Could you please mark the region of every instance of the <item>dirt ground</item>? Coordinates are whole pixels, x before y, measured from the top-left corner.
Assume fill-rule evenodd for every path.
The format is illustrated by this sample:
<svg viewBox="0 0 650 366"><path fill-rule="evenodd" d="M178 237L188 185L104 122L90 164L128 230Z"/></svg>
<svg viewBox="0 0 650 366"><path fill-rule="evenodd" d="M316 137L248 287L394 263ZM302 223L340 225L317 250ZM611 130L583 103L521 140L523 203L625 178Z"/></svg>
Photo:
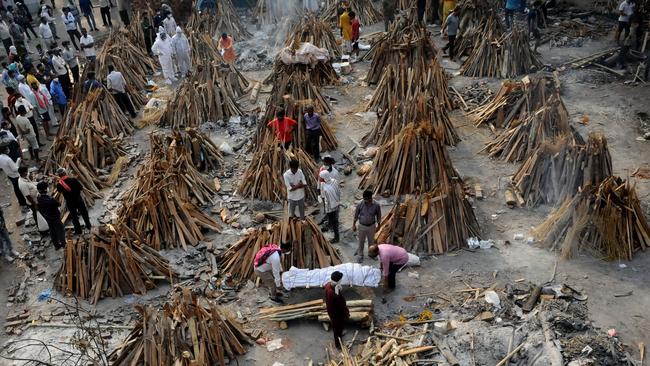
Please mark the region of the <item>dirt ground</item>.
<svg viewBox="0 0 650 366"><path fill-rule="evenodd" d="M404 299L410 295L435 293L448 296L455 288L463 288L466 282L473 286L487 287L496 284L498 289L522 279L535 284L549 281L557 262L556 282L568 284L588 295L589 319L604 333L614 327L623 342L629 345L631 354L638 358L637 342L650 343L650 317L644 312L650 304L647 275L650 270L650 258L647 253L638 253L632 262L607 262L584 254L570 261L559 260L555 253L513 238L517 233L529 238L531 228L541 223L553 207L542 207L534 210L506 208L503 198L504 185L518 165L494 161L479 153L486 142L495 137L489 129L476 127L458 110L454 110L452 120L463 140L456 146L449 148L454 165L464 179L481 184L486 194L483 201L473 201L473 206L481 227L482 237L496 241L496 247L486 250L455 252L424 260L421 267L409 269L398 275L398 289L386 296L378 289L345 289L346 299L371 298L375 300L375 324L398 319L401 314L418 314L427 306L425 297L410 302ZM650 155L650 141L636 139L643 135L638 113L650 114L650 106L643 101L650 97L650 91L646 85L625 85L622 79L604 83L601 80L612 80L611 76L600 71L567 69L560 72L563 99L574 122L585 116L589 117L589 125L573 124L584 137L591 131L602 131L607 136L615 174L627 178L638 166L647 166ZM247 354L238 359L238 364L253 365L305 365L310 360L325 362L332 336L316 322L290 322L287 330L281 330L272 322L255 322L255 315L259 306L270 306L264 289L248 288L226 307L242 314L256 326L262 325L269 333L268 338L282 338L283 349L270 353L264 346L251 346ZM332 98L333 114L326 117L334 128L342 151L350 151L371 127L371 122L359 116L374 88L366 86L363 80L370 63L355 63L353 72L345 77L347 84L322 89L325 95ZM357 238L350 229L354 207L361 194L357 188L360 178L354 174L345 178L342 196L346 208L341 213L341 243L337 244L345 261L352 261ZM136 318L131 309L133 303L157 303L164 300L170 287L162 285L146 295L103 300L94 308L96 313L119 318L124 325L132 324ZM45 313L62 305L36 301L38 293L51 287L50 277L58 268L61 256L50 248L38 266L46 270L43 280L30 287L28 302L0 308L0 326L8 312L25 307ZM555 68L574 58L586 56L614 45L609 39L589 40L580 48L550 48L547 44L539 48L544 63ZM0 342L31 338L47 339L62 346L68 343L73 334L71 330L29 329L19 337L0 335ZM17 250L26 250L13 221L19 214L8 180L3 179L0 204L11 204L5 210ZM225 185L236 185L238 176L247 167L243 150L225 159L235 174L223 180ZM0 288L7 288L22 273L17 264L0 263ZM322 298L322 289L309 289L290 292L285 301L292 303ZM645 213L650 216L650 180L635 180ZM495 91L500 81L492 79L476 79L454 76L450 84L458 89L477 81L485 81ZM144 153L148 150L147 135L153 128L136 131L128 141ZM207 239L223 245L233 243L240 232L228 229L224 234L211 236ZM222 128L210 134L215 141L233 143L242 136L229 134ZM349 342L358 329L357 341L368 337L367 329L351 327L343 338ZM262 80L271 69L248 71L244 74L252 80ZM444 58L442 64L453 76L460 66ZM118 344L126 332L113 332L109 344ZM392 206L392 199L378 198L385 213ZM164 256L182 261L186 253L172 251ZM481 338L478 343L488 350L493 340ZM437 45L443 45L437 27L432 27ZM380 25L363 28L362 33L378 32ZM100 202L93 210L97 217L105 208ZM256 105L262 107L268 94L263 93ZM0 290L0 304L6 303L6 293ZM0 365L22 364L8 361L0 359ZM495 364L488 356L480 364ZM255 107L244 101L244 109L251 110ZM632 296L613 297L630 291ZM358 146L351 155L363 152ZM367 258L364 264L378 265ZM34 349L30 355L42 356ZM136 165L130 167L129 174L135 171ZM54 298L66 299L55 292ZM247 42L238 47L254 46ZM84 308L94 309L83 301Z"/></svg>

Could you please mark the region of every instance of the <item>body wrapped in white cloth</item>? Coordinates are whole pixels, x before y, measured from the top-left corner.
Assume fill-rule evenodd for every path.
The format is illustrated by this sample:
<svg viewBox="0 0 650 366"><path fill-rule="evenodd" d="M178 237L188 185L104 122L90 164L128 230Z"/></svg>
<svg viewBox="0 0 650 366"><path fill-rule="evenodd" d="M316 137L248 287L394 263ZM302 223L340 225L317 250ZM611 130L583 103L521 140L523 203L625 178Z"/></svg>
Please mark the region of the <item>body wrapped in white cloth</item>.
<svg viewBox="0 0 650 366"><path fill-rule="evenodd" d="M378 287L381 279L381 273L378 268L371 266L366 266L356 263L345 263L340 265L318 269L311 270L292 267L287 271L282 274L282 279L283 287L288 290L295 288L301 288L322 287L329 282L332 272L337 271L343 273L343 277L339 283L343 286Z"/></svg>

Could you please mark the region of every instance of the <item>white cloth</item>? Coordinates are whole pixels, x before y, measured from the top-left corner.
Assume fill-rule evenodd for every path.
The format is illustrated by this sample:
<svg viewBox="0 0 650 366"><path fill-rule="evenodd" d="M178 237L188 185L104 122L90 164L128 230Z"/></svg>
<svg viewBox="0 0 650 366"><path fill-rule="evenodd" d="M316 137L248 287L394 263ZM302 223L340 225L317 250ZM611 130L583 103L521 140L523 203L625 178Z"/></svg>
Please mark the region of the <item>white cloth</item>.
<svg viewBox="0 0 650 366"><path fill-rule="evenodd" d="M340 191L338 181L330 177L333 175L327 170L322 170L319 175L319 178L323 180L320 188L321 192L321 196L325 204L325 212L328 213L333 212L337 210L340 204Z"/></svg>
<svg viewBox="0 0 650 366"><path fill-rule="evenodd" d="M20 162L20 157L15 163L7 154L0 154L0 170L4 171L7 176L11 178L19 178L18 169L18 165Z"/></svg>
<svg viewBox="0 0 650 366"><path fill-rule="evenodd" d="M94 44L94 38L89 34L86 36L82 36L80 39L80 44L85 46L87 45ZM96 51L94 45L93 46L93 47L88 48L84 48L84 55L87 57L91 57L96 56Z"/></svg>
<svg viewBox="0 0 650 366"><path fill-rule="evenodd" d="M107 77L107 89L120 93L126 93L126 82L123 76L120 72L113 70Z"/></svg>
<svg viewBox="0 0 650 366"><path fill-rule="evenodd" d="M41 23L39 26L39 34L41 38L45 40L49 40L53 38L53 34L51 29L49 25L45 23Z"/></svg>
<svg viewBox="0 0 650 366"><path fill-rule="evenodd" d="M283 175L284 182L287 189L287 196L288 200L297 201L301 200L305 198L305 189L303 188L298 189L291 191L291 185L306 184L306 180L304 175L301 169L298 169L295 174L289 168Z"/></svg>
<svg viewBox="0 0 650 366"><path fill-rule="evenodd" d="M169 16L164 19L162 23L166 33L169 35L173 35L175 33L177 25L173 16Z"/></svg>
<svg viewBox="0 0 650 366"><path fill-rule="evenodd" d="M20 82L18 86L18 90L21 95L25 98L29 100L33 100L34 99L33 92L30 86L25 82Z"/></svg>
<svg viewBox="0 0 650 366"><path fill-rule="evenodd" d="M20 177L18 181L18 184L20 192L26 197L24 198L31 197L34 202L36 202L38 197L38 192L36 184L24 178Z"/></svg>
<svg viewBox="0 0 650 366"><path fill-rule="evenodd" d="M63 50L62 55L69 67L72 68L78 66L77 56L75 52L72 48L68 47Z"/></svg>
<svg viewBox="0 0 650 366"><path fill-rule="evenodd" d="M631 17L634 13L635 7L635 5L626 0L625 0L620 4L619 9L619 13L623 13L623 15L619 15L618 21L625 22L629 22Z"/></svg>
<svg viewBox="0 0 650 366"><path fill-rule="evenodd" d="M165 78L168 82L175 80L175 76L173 58L172 59L173 51L171 40L168 36L163 40L159 34L154 43L151 50L154 54L158 56L162 69L163 74Z"/></svg>
<svg viewBox="0 0 650 366"><path fill-rule="evenodd" d="M178 26L176 29L176 34L172 38L172 45L179 73L183 76L187 74L191 68L191 48L189 42L187 38Z"/></svg>
<svg viewBox="0 0 650 366"><path fill-rule="evenodd" d="M329 60L329 51L324 48L319 48L308 42L303 42L300 46L294 53L291 47L286 47L281 50L280 51L278 56L283 63L288 65L295 64L308 64L313 66L319 62L325 62Z"/></svg>
<svg viewBox="0 0 650 366"><path fill-rule="evenodd" d="M280 274L282 269L281 260L280 254L276 251L267 258L265 263L262 264L255 268L256 269L261 272L265 272L272 271L276 286L279 287L281 286L281 278Z"/></svg>
<svg viewBox="0 0 650 366"><path fill-rule="evenodd" d="M34 108L31 102L26 98L21 96L21 97L16 100L15 107L16 113L18 110L19 106L24 106L27 113L26 112L25 118L29 118L33 117L33 110ZM30 91L31 93L31 88Z"/></svg>
<svg viewBox="0 0 650 366"><path fill-rule="evenodd" d="M72 12L68 12L67 14L63 14L61 17L65 25L67 31L72 30L76 30L77 28L76 21Z"/></svg>
<svg viewBox="0 0 650 366"><path fill-rule="evenodd" d="M51 60L55 72L57 76L61 76L66 75L68 71L67 72L66 62L62 57L58 55L54 55Z"/></svg>
<svg viewBox="0 0 650 366"><path fill-rule="evenodd" d="M1 129L0 132L5 132L7 137L11 140L17 141L16 138L10 130Z"/></svg>
<svg viewBox="0 0 650 366"><path fill-rule="evenodd" d="M345 263L340 265L318 269L309 270L292 267L287 271L282 274L282 283L284 288L288 290L295 288L308 288L315 287L319 288L330 282L332 272L337 271L343 273L343 278L339 281L340 285L345 286L378 287L381 279L381 273L378 268L371 266L366 266L356 263Z"/></svg>

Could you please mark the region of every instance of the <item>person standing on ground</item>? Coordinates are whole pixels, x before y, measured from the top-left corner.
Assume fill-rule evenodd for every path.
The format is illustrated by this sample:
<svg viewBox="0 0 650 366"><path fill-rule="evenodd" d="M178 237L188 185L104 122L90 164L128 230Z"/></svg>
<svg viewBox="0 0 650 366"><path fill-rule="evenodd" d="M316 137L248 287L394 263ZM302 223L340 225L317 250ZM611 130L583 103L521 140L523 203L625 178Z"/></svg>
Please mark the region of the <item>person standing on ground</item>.
<svg viewBox="0 0 650 366"><path fill-rule="evenodd" d="M166 84L171 84L176 81L173 58L173 49L171 41L163 29L161 29L159 34L151 48L153 54L158 57Z"/></svg>
<svg viewBox="0 0 650 366"><path fill-rule="evenodd" d="M394 19L396 7L395 0L383 0L382 3L383 12L384 18L384 26L385 32L388 32L390 25L390 24L394 22ZM433 0L436 1L438 0Z"/></svg>
<svg viewBox="0 0 650 366"><path fill-rule="evenodd" d="M152 46L154 42L155 37L155 30L152 23L152 20L148 12L145 11L142 15L141 19L141 23L140 25L143 31L146 50L149 53L151 53Z"/></svg>
<svg viewBox="0 0 650 366"><path fill-rule="evenodd" d="M50 27L47 23L46 17L41 17L39 28L39 35L41 39L44 49L49 50L51 46L55 43L54 36Z"/></svg>
<svg viewBox="0 0 650 366"><path fill-rule="evenodd" d="M506 27L509 31L510 30L513 24L514 13L518 7L518 0L506 0L505 11L505 17Z"/></svg>
<svg viewBox="0 0 650 366"><path fill-rule="evenodd" d="M38 146L45 146L41 143L40 136L40 132L34 116L34 108L32 103L26 98L19 94L13 105L13 108L17 117L18 117L19 113L19 109L22 105L26 112L25 118L26 117L32 127L33 131L35 134L36 141L38 142ZM20 130L17 126L17 128L20 133Z"/></svg>
<svg viewBox="0 0 650 366"><path fill-rule="evenodd" d="M22 195L26 198L28 204L32 211L33 217L35 224L39 227L39 231L42 231L38 224L39 222L37 206L38 193L37 186L34 182L29 179L28 168L24 166L20 166L18 171L19 173L18 185Z"/></svg>
<svg viewBox="0 0 650 366"><path fill-rule="evenodd" d="M174 34L177 26L176 22L174 18L171 13L167 13L167 15L166 16L162 22L163 28L164 26L165 32L169 35Z"/></svg>
<svg viewBox="0 0 650 366"><path fill-rule="evenodd" d="M298 122L290 118L285 117L285 113L283 109L279 109L276 113L276 118L269 122L268 121L267 127L272 129L275 133L276 137L280 142L285 149L287 149L291 146L293 137L293 131Z"/></svg>
<svg viewBox="0 0 650 366"><path fill-rule="evenodd" d="M82 13L85 17L87 21L88 25L92 32L93 31L98 31L96 24L96 23L93 12L93 5L91 0L80 0L79 2L79 6Z"/></svg>
<svg viewBox="0 0 650 366"><path fill-rule="evenodd" d="M334 237L331 243L338 243L340 239L339 234L339 211L341 196L338 181L332 178L330 173L326 170L320 172L319 177L323 182L320 187L320 196L323 200L328 223L334 234Z"/></svg>
<svg viewBox="0 0 650 366"><path fill-rule="evenodd" d="M350 7L349 0L341 0L337 9L337 13L338 27L339 27L341 36L343 36L343 27L341 21L341 16L343 16L343 14L348 12Z"/></svg>
<svg viewBox="0 0 650 366"><path fill-rule="evenodd" d="M16 162L22 157L22 153L20 145L16 138L17 132L10 119L6 119L2 124L2 128L0 130L0 147L7 147L9 150L8 155L12 161ZM3 114L10 111L7 107L3 107Z"/></svg>
<svg viewBox="0 0 650 366"><path fill-rule="evenodd" d="M109 27L112 28L112 24L109 0L99 0L100 13L102 18L103 26L107 28Z"/></svg>
<svg viewBox="0 0 650 366"><path fill-rule="evenodd" d="M52 55L51 62L55 76L59 79L59 84L63 90L65 95L66 99L71 97L71 93L72 87L66 61L62 56L62 52L61 49L56 49L52 51Z"/></svg>
<svg viewBox="0 0 650 366"><path fill-rule="evenodd" d="M323 164L319 169L318 184L317 191L320 196L321 183L324 181L320 177L320 172L326 171L330 173L330 177L336 181L340 181L341 177L339 172L334 165L335 161L331 155L326 153L322 158Z"/></svg>
<svg viewBox="0 0 650 366"><path fill-rule="evenodd" d="M321 125L321 118L319 114L314 112L314 107L310 105L306 107L306 112L303 117L306 129L306 152L313 157L315 162L318 162L320 159L320 138L322 134Z"/></svg>
<svg viewBox="0 0 650 366"><path fill-rule="evenodd" d="M52 17L51 10L52 9L47 6L43 5L40 16L46 19L47 24L50 28L55 40L59 39L56 28L55 19Z"/></svg>
<svg viewBox="0 0 650 366"><path fill-rule="evenodd" d="M352 39L352 24L350 15L351 11L347 8L341 15L339 19L339 23L342 31L342 36L344 40L346 53L347 52L351 51Z"/></svg>
<svg viewBox="0 0 650 366"><path fill-rule="evenodd" d="M172 45L177 65L178 70L181 77L187 76L192 66L191 63L191 48L189 42L187 38L180 27L176 27L176 34L172 38Z"/></svg>
<svg viewBox="0 0 650 366"><path fill-rule="evenodd" d="M73 78L74 82L75 83L79 82L80 78L79 66L76 53L71 49L69 41L65 41L61 43L63 47L62 56L69 68Z"/></svg>
<svg viewBox="0 0 650 366"><path fill-rule="evenodd" d="M118 12L121 20L125 27L128 27L130 24L130 19L129 15L131 7L131 3L129 2L132 0L117 0L117 2Z"/></svg>
<svg viewBox="0 0 650 366"><path fill-rule="evenodd" d="M225 62L232 65L236 59L236 55L234 49L234 42L233 38L226 33L222 33L221 37L219 39L218 46L218 50L220 51Z"/></svg>
<svg viewBox="0 0 650 366"><path fill-rule="evenodd" d="M126 90L126 81L123 76L120 72L115 70L113 65L108 65L108 69L109 73L107 77L107 88L112 95L122 111L122 112L130 114L131 118L135 118L137 114Z"/></svg>
<svg viewBox="0 0 650 366"><path fill-rule="evenodd" d="M25 32L19 24L14 21L10 24L9 30L10 34L17 49L19 56L23 58L27 51L25 40Z"/></svg>
<svg viewBox="0 0 650 366"><path fill-rule="evenodd" d="M19 172L18 172L21 161L19 157L15 163L9 155L10 151L9 147L4 147L0 148L0 168L5 174L11 183L13 187L14 193L18 202L21 207L28 207L27 201L21 191L18 183L19 177Z"/></svg>
<svg viewBox="0 0 650 366"><path fill-rule="evenodd" d="M424 22L424 18L426 7L426 0L417 0L417 16L418 22L422 24Z"/></svg>
<svg viewBox="0 0 650 366"><path fill-rule="evenodd" d="M381 208L379 204L373 200L373 196L372 191L366 189L363 193L363 201L358 204L355 211L353 220L352 229L353 231L357 231L356 223L359 222L358 233L358 247L354 255L357 256L358 263L363 263L365 242L367 241L369 247L375 244L375 240L374 237L377 226L381 221Z"/></svg>
<svg viewBox="0 0 650 366"><path fill-rule="evenodd" d="M78 179L68 176L65 169L59 168L56 173L59 179L56 185L56 190L63 195L74 227L75 234L80 235L82 232L82 228L79 221L79 215L82 215L86 230L90 230L92 226L91 225L87 209L82 197L83 187Z"/></svg>
<svg viewBox="0 0 650 366"><path fill-rule="evenodd" d="M448 40L448 44L443 47L443 51L448 51L449 59L453 61L455 57L455 41L459 28L459 8L457 7L450 13L446 20L446 30L443 30L447 36Z"/></svg>
<svg viewBox="0 0 650 366"><path fill-rule="evenodd" d="M355 55L355 61L359 56L359 49L360 27L360 23L358 18L357 18L355 13L351 11L349 14L350 15L352 31L352 37L351 44L352 42L351 51L351 55Z"/></svg>
<svg viewBox="0 0 650 366"><path fill-rule="evenodd" d="M93 72L89 72L87 75L87 80L84 82L83 89L84 94L88 94L88 93L102 88L103 87L101 83L97 80L96 79L96 74Z"/></svg>
<svg viewBox="0 0 650 366"><path fill-rule="evenodd" d="M287 189L287 195L289 214L290 217L299 217L301 220L305 218L305 187L307 187L306 180L302 170L299 167L299 161L294 159L289 162L289 169L283 175L284 182ZM298 208L299 215L295 215L295 209Z"/></svg>
<svg viewBox="0 0 650 366"><path fill-rule="evenodd" d="M22 105L17 107L18 114L16 118L16 122L15 124L20 136L28 142L30 155L31 159L37 162L40 162L39 154L40 148L38 140L36 134L30 121L27 117L26 107Z"/></svg>
<svg viewBox="0 0 650 366"><path fill-rule="evenodd" d="M270 300L276 303L280 304L284 303L277 289L281 286L281 274L282 270L281 259L281 250L279 246L269 243L260 249L256 254L254 260L254 271L264 285L269 288L270 295L269 296Z"/></svg>
<svg viewBox="0 0 650 366"><path fill-rule="evenodd" d="M28 40L32 41L31 40L30 31L34 38L38 38L38 36L35 31L32 25L32 19L27 17L23 14L22 13L18 13L15 17L15 22L23 29L25 34L27 35ZM15 42L15 37L14 40Z"/></svg>
<svg viewBox="0 0 650 366"><path fill-rule="evenodd" d="M66 30L72 43L77 51L80 51L76 40L80 40L81 36L78 30L76 20L73 14L67 6L62 9L62 18L66 28Z"/></svg>
<svg viewBox="0 0 650 366"><path fill-rule="evenodd" d="M3 211L0 207L0 241L2 241L2 252L5 258L9 262L13 262L20 254L13 249L13 246L10 238L8 229L7 229Z"/></svg>
<svg viewBox="0 0 650 366"><path fill-rule="evenodd" d="M39 193L37 200L38 206L38 211L43 217L49 226L50 236L55 249L55 251L65 247L66 243L65 232L64 226L61 220L61 216L59 208L60 207L60 203L49 195L48 194L48 184L45 182L39 182L37 185L37 189Z"/></svg>
<svg viewBox="0 0 650 366"><path fill-rule="evenodd" d="M335 347L340 350L341 346L341 340L342 340L345 323L349 318L350 314L344 297L342 294L342 286L340 282L344 274L338 271L334 271L331 275L331 280L324 286L325 294L325 302L327 311L333 331Z"/></svg>
<svg viewBox="0 0 650 366"><path fill-rule="evenodd" d="M63 120L65 113L67 105L67 98L65 94L62 86L58 78L54 78L50 84L50 93L52 97L53 102L57 107Z"/></svg>
<svg viewBox="0 0 650 366"><path fill-rule="evenodd" d="M35 107L41 118L42 123L46 138L48 138L54 134L50 134L50 122L53 126L57 124L56 118L53 114L53 105L50 94L48 89L45 85L40 83L34 82L32 85L32 91L34 95L35 99Z"/></svg>
<svg viewBox="0 0 650 366"><path fill-rule="evenodd" d="M540 9L541 1L537 0L533 2L533 3L527 15L528 31L530 35L531 33L534 39L535 39L534 52L537 52L538 47L541 42L541 32L539 27L539 23L541 20L540 13Z"/></svg>
<svg viewBox="0 0 650 366"><path fill-rule="evenodd" d="M78 30L82 28L83 27L81 23L81 13L79 9L75 3L74 0L68 0L68 8L74 17L77 27Z"/></svg>
<svg viewBox="0 0 650 366"><path fill-rule="evenodd" d="M6 52L8 57L10 51L9 47L13 46L13 44L10 31L9 26L4 20L0 20L0 39L1 39Z"/></svg>
<svg viewBox="0 0 650 366"><path fill-rule="evenodd" d="M81 29L82 36L80 39L80 47L83 49L86 59L91 62L94 62L96 58L95 42L93 37L89 34L85 28Z"/></svg>
<svg viewBox="0 0 650 366"><path fill-rule="evenodd" d="M368 256L374 259L379 255L380 267L384 280L384 288L385 292L390 292L396 287L396 273L407 263L409 258L408 253L404 248L398 246L387 244L381 244L379 245L373 245L368 248Z"/></svg>
<svg viewBox="0 0 650 366"><path fill-rule="evenodd" d="M619 13L618 24L618 28L616 32L616 42L620 44L620 36L623 31L625 32L624 39L628 37L630 33L630 26L632 17L635 11L635 0L623 0L620 4L618 8Z"/></svg>

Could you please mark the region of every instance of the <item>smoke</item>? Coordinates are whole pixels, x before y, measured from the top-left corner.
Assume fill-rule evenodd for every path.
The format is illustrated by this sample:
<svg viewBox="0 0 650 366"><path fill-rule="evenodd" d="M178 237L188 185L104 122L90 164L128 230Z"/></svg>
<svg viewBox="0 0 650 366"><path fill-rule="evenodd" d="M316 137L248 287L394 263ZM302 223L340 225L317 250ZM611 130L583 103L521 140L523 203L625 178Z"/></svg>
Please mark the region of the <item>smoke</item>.
<svg viewBox="0 0 650 366"><path fill-rule="evenodd" d="M303 0L264 0L266 12L265 17L268 19L275 20L275 28L273 31L274 46L277 47L281 46L284 42L288 33L303 12Z"/></svg>

